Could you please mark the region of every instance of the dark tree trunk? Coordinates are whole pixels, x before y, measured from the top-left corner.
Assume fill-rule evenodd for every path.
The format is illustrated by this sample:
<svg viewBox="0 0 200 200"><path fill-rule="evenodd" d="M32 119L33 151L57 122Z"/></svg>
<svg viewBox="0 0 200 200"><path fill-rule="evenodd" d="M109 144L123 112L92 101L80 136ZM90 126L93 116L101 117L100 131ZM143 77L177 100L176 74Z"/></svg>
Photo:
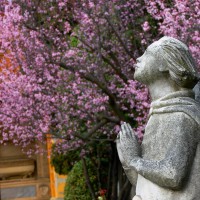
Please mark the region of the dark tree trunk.
<svg viewBox="0 0 200 200"><path fill-rule="evenodd" d="M118 176L118 157L115 143L113 143L111 144L112 150L112 154L113 158L112 156L113 160L112 160L113 165L111 173L112 175L112 191L110 200L116 200L117 198L117 192Z"/></svg>
<svg viewBox="0 0 200 200"><path fill-rule="evenodd" d="M118 164L118 200L128 200L133 198L130 198L131 190L132 186L127 177L124 171L120 162Z"/></svg>
<svg viewBox="0 0 200 200"><path fill-rule="evenodd" d="M86 179L86 184L89 189L92 200L93 200L97 199L95 197L95 192L91 182L90 179L89 175L88 170L85 159L83 157L82 159L83 167L84 175Z"/></svg>
<svg viewBox="0 0 200 200"><path fill-rule="evenodd" d="M107 191L108 189L107 199L112 200L129 200L130 198L131 189L132 187L125 174L121 164L119 160L117 152L116 145L114 142L111 142L111 158L109 171L108 180L108 186Z"/></svg>

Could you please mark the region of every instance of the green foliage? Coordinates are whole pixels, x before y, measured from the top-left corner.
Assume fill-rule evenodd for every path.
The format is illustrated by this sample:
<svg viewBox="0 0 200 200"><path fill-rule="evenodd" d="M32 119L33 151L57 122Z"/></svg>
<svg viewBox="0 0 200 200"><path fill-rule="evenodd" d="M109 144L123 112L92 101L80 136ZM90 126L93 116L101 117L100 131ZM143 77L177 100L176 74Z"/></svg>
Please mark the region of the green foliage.
<svg viewBox="0 0 200 200"><path fill-rule="evenodd" d="M110 144L106 142L96 142L85 146L87 154L87 158L85 159L86 163L86 168L87 168L90 181L96 196L97 197L101 196L101 191L105 191L105 193L107 192L108 176L109 159L111 151L110 146ZM77 162L69 173L66 182L65 190L64 194L65 196L65 200L91 200L91 197L90 192L87 185L86 184L86 178L84 174L84 172L82 160L81 160Z"/></svg>
<svg viewBox="0 0 200 200"><path fill-rule="evenodd" d="M91 200L91 198L89 190L86 184L86 180L83 171L83 166L82 161L80 161L76 163L73 168L68 175L66 182L66 184L64 194L64 200ZM92 162L88 159L86 161L88 172L92 186L94 187L95 191L97 191L97 183L96 168Z"/></svg>
<svg viewBox="0 0 200 200"><path fill-rule="evenodd" d="M77 37L73 36L70 36L70 43L72 47L77 47L78 46L78 42L79 42Z"/></svg>
<svg viewBox="0 0 200 200"><path fill-rule="evenodd" d="M80 151L84 149L78 149L76 150L70 151L62 154L54 153L51 158L51 164L55 167L55 171L60 174L67 174L68 176L66 181L65 192L65 200L91 200L91 196L87 185L86 184L86 179L83 170L83 166L82 161L80 157ZM104 142L95 142L84 146L85 155L87 155L86 162L86 166L91 184L95 192L96 197L100 196L100 191L104 190L107 191L108 179L108 171L109 163L111 148L110 143ZM52 151L55 152L56 147L57 146L53 145Z"/></svg>
<svg viewBox="0 0 200 200"><path fill-rule="evenodd" d="M75 162L79 160L80 158L80 152L77 150L72 150L74 151L70 151L64 154L62 154L54 152L51 157L51 165L53 165L55 169L55 171L59 174L68 174L69 172L72 168ZM52 151L55 148L53 144Z"/></svg>

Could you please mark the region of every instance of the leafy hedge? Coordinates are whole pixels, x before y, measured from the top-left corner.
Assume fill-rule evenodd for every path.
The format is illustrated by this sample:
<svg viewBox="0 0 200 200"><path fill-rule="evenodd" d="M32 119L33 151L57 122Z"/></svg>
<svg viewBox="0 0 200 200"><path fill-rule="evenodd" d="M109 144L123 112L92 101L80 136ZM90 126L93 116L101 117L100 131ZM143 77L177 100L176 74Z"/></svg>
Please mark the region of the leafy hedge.
<svg viewBox="0 0 200 200"><path fill-rule="evenodd" d="M53 145L52 148L53 154L51 156L51 165L53 165L56 172L59 174L67 175L73 167L76 161L80 160L80 152L77 150L70 151L66 153L56 153L58 152L54 151L55 145Z"/></svg>
<svg viewBox="0 0 200 200"><path fill-rule="evenodd" d="M86 180L83 171L83 166L82 161L78 161L80 162L77 162L69 173L67 178L65 187L64 196L64 200L91 200L91 198L89 190L86 184ZM96 169L92 162L88 159L86 159L86 161L88 172L92 186L93 186L95 191L97 191L97 183L98 183L96 175Z"/></svg>
<svg viewBox="0 0 200 200"><path fill-rule="evenodd" d="M66 183L64 194L66 200L90 200L92 199L88 188L83 170L83 166L81 158L81 149L73 150L59 154L54 151L55 145L53 145L53 154L51 157L51 163L54 167L56 172L59 174L68 174L67 178ZM85 158L87 168L90 181L95 193L96 198L99 198L105 195L101 193L107 193L108 180L109 174L109 161L112 157L110 144L106 142L95 142L94 144L86 145L84 149L86 153Z"/></svg>

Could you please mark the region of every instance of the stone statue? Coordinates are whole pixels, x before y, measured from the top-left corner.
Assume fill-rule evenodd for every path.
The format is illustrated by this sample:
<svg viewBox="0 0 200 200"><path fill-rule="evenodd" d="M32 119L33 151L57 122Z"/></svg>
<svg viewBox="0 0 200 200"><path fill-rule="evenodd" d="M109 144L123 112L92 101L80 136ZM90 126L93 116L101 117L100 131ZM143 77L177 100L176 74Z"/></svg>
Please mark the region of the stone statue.
<svg viewBox="0 0 200 200"><path fill-rule="evenodd" d="M141 145L138 144L137 139L129 124L123 122L117 141L117 148L119 157L128 178L134 185L136 177L136 195L132 200L200 200L200 104L195 100L194 96L193 87L197 84L199 77L194 61L189 51L187 46L178 40L170 37L164 37L150 45L142 56L138 58L135 71L134 78L148 86L152 101L148 121L145 130L143 141Z"/></svg>
<svg viewBox="0 0 200 200"><path fill-rule="evenodd" d="M195 99L200 102L200 80L196 86L195 86L193 90L194 90L195 94Z"/></svg>

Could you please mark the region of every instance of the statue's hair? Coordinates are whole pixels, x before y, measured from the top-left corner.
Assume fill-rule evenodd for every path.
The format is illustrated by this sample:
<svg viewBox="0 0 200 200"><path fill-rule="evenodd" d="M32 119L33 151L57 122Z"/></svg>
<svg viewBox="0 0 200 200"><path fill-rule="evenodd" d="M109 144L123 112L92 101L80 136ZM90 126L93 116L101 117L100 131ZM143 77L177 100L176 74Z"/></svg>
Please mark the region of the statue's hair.
<svg viewBox="0 0 200 200"><path fill-rule="evenodd" d="M154 50L153 50L157 57L160 61L160 71L168 71L170 75L171 79L175 81L175 83L181 87L188 88L193 88L197 83L200 79L200 77L197 70L196 64L190 52L188 47L183 43L175 38L165 36L156 42L152 44Z"/></svg>

